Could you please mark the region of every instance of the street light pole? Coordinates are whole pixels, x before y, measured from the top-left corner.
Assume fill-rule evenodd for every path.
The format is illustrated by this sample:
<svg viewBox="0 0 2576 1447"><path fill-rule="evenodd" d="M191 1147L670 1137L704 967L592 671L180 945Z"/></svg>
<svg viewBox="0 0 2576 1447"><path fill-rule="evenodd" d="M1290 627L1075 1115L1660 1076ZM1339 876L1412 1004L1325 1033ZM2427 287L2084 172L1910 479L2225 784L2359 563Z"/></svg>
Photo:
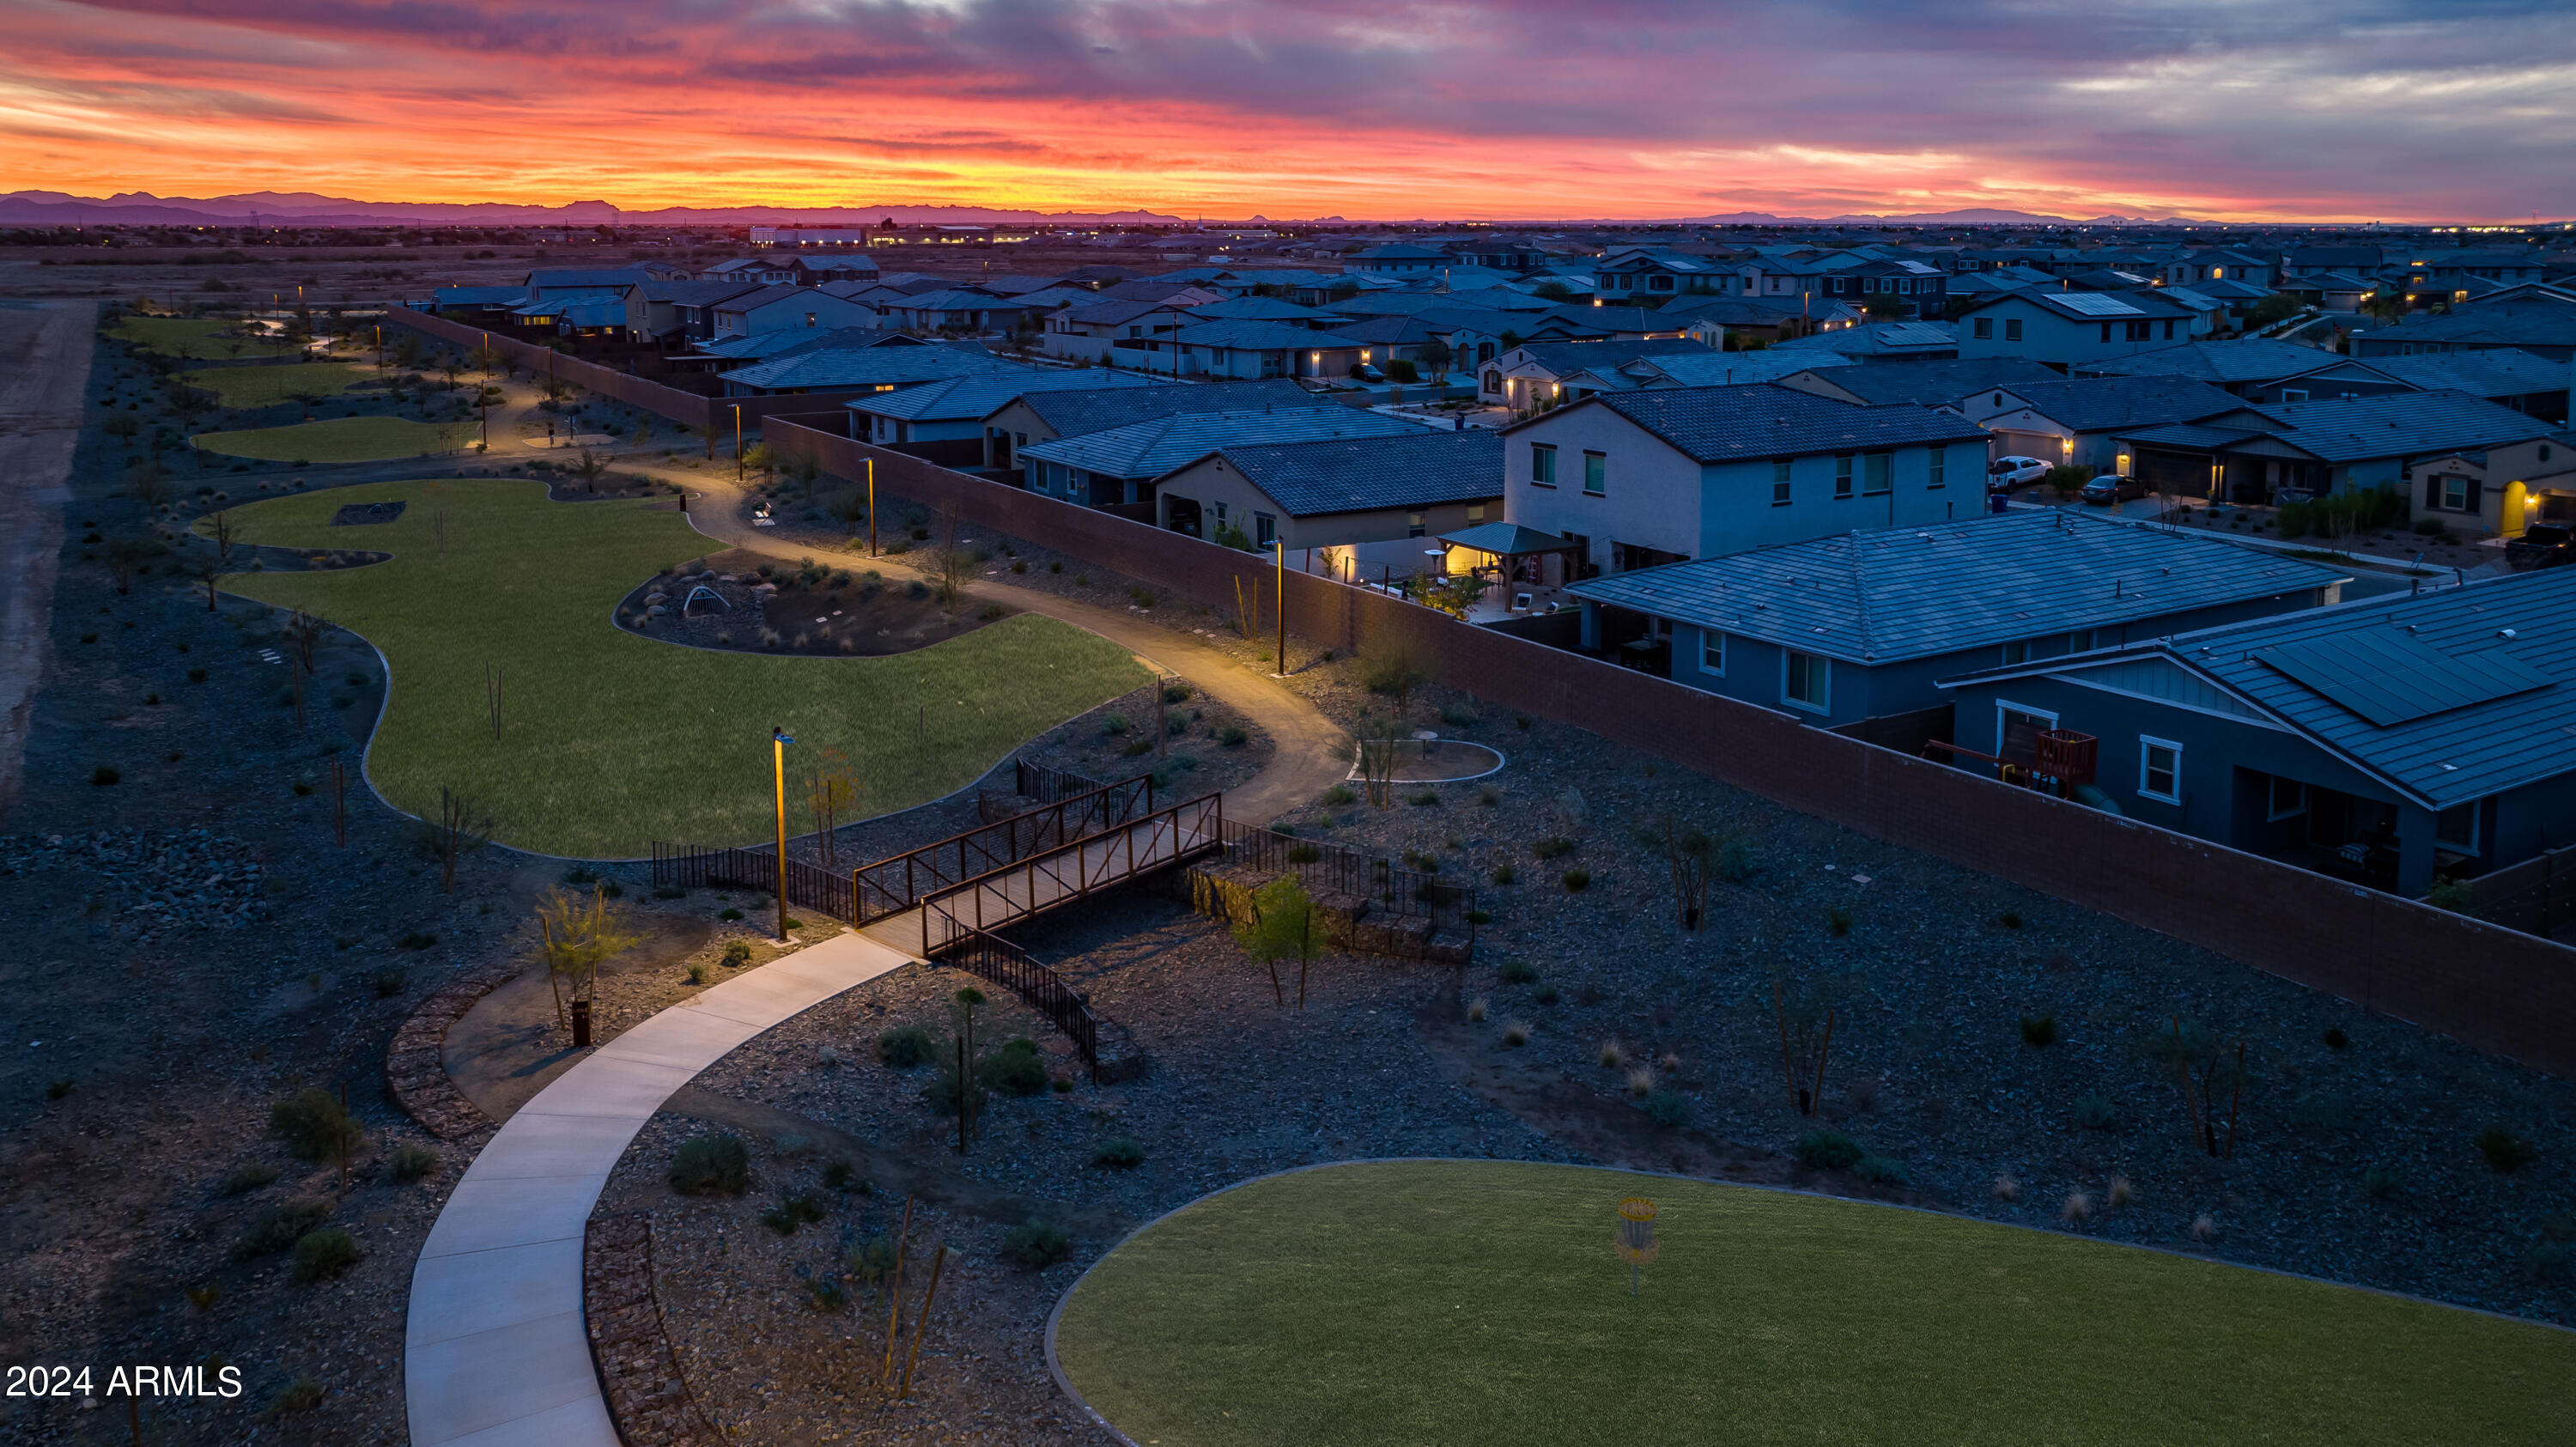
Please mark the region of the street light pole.
<svg viewBox="0 0 2576 1447"><path fill-rule="evenodd" d="M1274 612L1276 616L1276 676L1287 677L1285 649L1284 571L1285 549L1284 536L1274 538L1273 543L1276 553L1277 569L1274 596Z"/></svg>
<svg viewBox="0 0 2576 1447"><path fill-rule="evenodd" d="M773 754L775 785L777 862L776 875L777 940L783 944L789 942L785 885L787 873L786 836L784 794L783 749L794 740L779 728L773 727Z"/></svg>
<svg viewBox="0 0 2576 1447"><path fill-rule="evenodd" d="M866 460L866 481L870 555L872 559L878 556L877 514L874 499L873 458Z"/></svg>

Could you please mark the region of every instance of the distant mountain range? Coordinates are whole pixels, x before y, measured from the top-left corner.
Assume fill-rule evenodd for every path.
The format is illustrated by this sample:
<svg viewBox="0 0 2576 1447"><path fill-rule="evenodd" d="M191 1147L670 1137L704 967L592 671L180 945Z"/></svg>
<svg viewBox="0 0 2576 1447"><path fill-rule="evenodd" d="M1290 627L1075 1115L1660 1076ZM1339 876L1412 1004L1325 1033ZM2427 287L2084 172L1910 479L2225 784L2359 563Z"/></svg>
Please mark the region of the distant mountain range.
<svg viewBox="0 0 2576 1447"><path fill-rule="evenodd" d="M873 224L890 218L904 224L1183 224L1184 218L1141 210L1109 212L1048 212L968 206L762 207L622 209L602 201L580 201L554 207L497 203L372 202L308 193L255 192L205 198L161 197L139 191L92 199L54 191L22 190L0 195L0 224L237 225L253 220L308 226L375 225L389 223L457 225L712 225L779 224L825 226Z"/></svg>
<svg viewBox="0 0 2576 1447"><path fill-rule="evenodd" d="M2174 216L2157 218L2110 215L2079 219L1992 208L1972 208L1942 212L1882 215L1849 213L1831 217L1785 217L1767 213L1749 212L1678 218L1684 224L1723 225L1859 225L1894 226L1957 225L1983 226L2077 225L2092 226L2151 225L2208 225L2221 224Z"/></svg>

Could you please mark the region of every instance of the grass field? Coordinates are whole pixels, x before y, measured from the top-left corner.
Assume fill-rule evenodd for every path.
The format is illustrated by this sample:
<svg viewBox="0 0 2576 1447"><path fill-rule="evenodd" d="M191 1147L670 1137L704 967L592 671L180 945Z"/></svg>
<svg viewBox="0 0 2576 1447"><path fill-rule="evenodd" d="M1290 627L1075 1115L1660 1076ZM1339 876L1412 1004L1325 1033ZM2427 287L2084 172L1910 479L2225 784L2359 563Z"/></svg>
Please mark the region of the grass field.
<svg viewBox="0 0 2576 1447"><path fill-rule="evenodd" d="M328 397L361 380L365 373L341 361L264 366L223 366L192 369L182 372L179 378L189 386L213 393L225 408L264 406L289 401L300 391Z"/></svg>
<svg viewBox="0 0 2576 1447"><path fill-rule="evenodd" d="M388 415L335 418L272 428L203 433L192 439L205 452L258 460L339 463L388 460L455 451L472 446L482 434L474 421L436 424Z"/></svg>
<svg viewBox="0 0 2576 1447"><path fill-rule="evenodd" d="M291 546L385 549L390 563L334 572L233 574L224 586L252 598L310 609L370 639L391 661L390 702L368 762L375 785L402 810L435 815L442 786L457 788L495 815L501 842L582 858L640 856L654 840L744 844L770 836L773 789L768 731L775 723L795 737L790 770L831 746L844 750L862 784L860 812L871 815L917 804L963 787L1032 735L1147 681L1148 673L1117 645L1040 616L1014 616L926 650L878 658L813 659L699 651L656 642L616 629L610 614L624 594L661 567L717 550L678 515L637 501L549 503L543 483L501 478L374 484L280 498L232 510L247 540ZM327 525L342 504L405 500L397 523L348 528ZM485 666L503 669L504 736L494 740L486 711ZM792 807L791 828L811 828Z"/></svg>
<svg viewBox="0 0 2576 1447"><path fill-rule="evenodd" d="M2536 1444L2576 1442L2576 1333L2079 1238L1860 1203L1571 1167L1464 1161L1351 1165L1269 1179L1206 1199L1151 1227L1101 1261L1066 1300L1056 1341L1063 1371L1090 1404L1139 1444L1374 1444L2032 1444ZM1616 1201L1631 1194L1657 1201L1659 1254L1636 1297L1612 1249Z"/></svg>
<svg viewBox="0 0 2576 1447"><path fill-rule="evenodd" d="M304 349L295 343L216 336L233 324L221 321L160 317L126 316L111 329L109 334L136 346L171 358L212 361L292 355Z"/></svg>

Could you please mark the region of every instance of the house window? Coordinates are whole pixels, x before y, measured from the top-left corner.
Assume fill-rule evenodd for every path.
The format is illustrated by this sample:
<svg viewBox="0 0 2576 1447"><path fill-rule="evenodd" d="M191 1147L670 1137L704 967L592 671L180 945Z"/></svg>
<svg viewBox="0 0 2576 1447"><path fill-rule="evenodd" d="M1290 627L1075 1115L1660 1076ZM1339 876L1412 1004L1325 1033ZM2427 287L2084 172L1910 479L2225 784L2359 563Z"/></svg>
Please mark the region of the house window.
<svg viewBox="0 0 2576 1447"><path fill-rule="evenodd" d="M1271 514L1256 512L1255 542L1257 546L1266 549L1276 541L1277 533L1276 518Z"/></svg>
<svg viewBox="0 0 2576 1447"><path fill-rule="evenodd" d="M2163 323L2162 340L2174 340L2176 322L2172 319L2166 319Z"/></svg>
<svg viewBox="0 0 2576 1447"><path fill-rule="evenodd" d="M1723 676L1725 672L1725 635L1715 630L1703 630L1700 666L1702 672L1715 676Z"/></svg>
<svg viewBox="0 0 2576 1447"><path fill-rule="evenodd" d="M1854 457L1850 455L1840 455L1835 458L1836 471L1834 495L1837 499L1847 499L1853 496L1853 475Z"/></svg>
<svg viewBox="0 0 2576 1447"><path fill-rule="evenodd" d="M1885 452L1866 454L1863 491L1868 495L1882 495L1892 491L1892 474L1893 454Z"/></svg>
<svg viewBox="0 0 2576 1447"><path fill-rule="evenodd" d="M1408 538L1419 538L1424 536L1425 528L1423 515L1419 513L1408 514Z"/></svg>
<svg viewBox="0 0 2576 1447"><path fill-rule="evenodd" d="M2280 401L2285 403L2310 401L2310 392L2305 389L2283 388L2280 394Z"/></svg>
<svg viewBox="0 0 2576 1447"><path fill-rule="evenodd" d="M1829 710L1830 660L1816 655L1791 650L1784 652L1782 701L1790 706L1821 713Z"/></svg>
<svg viewBox="0 0 2576 1447"><path fill-rule="evenodd" d="M2301 781L2280 776L2269 776L2267 820L2275 821L2304 814L2308 807L2307 786Z"/></svg>
<svg viewBox="0 0 2576 1447"><path fill-rule="evenodd" d="M2479 829L2481 801L2473 801L2440 811L2436 818L2435 841L2438 848L2473 855L2480 853L2477 842Z"/></svg>
<svg viewBox="0 0 2576 1447"><path fill-rule="evenodd" d="M2032 654L2032 643L2026 640L2003 643L2001 650L2001 662L2007 666L2023 664L2030 661Z"/></svg>
<svg viewBox="0 0 2576 1447"><path fill-rule="evenodd" d="M1587 450L1583 455L1584 472L1583 477L1583 493L1592 496L1603 496L1606 491L1606 454Z"/></svg>
<svg viewBox="0 0 2576 1447"><path fill-rule="evenodd" d="M1784 506L1792 503L1791 486L1792 463L1785 461L1774 461L1772 472L1772 485L1771 500L1773 506Z"/></svg>
<svg viewBox="0 0 2576 1447"><path fill-rule="evenodd" d="M2078 630L2067 635L2067 652L2072 653L2088 652L2096 646L2096 630Z"/></svg>
<svg viewBox="0 0 2576 1447"><path fill-rule="evenodd" d="M1467 520L1470 525L1480 524L1486 520L1487 507L1483 504L1472 504L1467 509Z"/></svg>
<svg viewBox="0 0 2576 1447"><path fill-rule="evenodd" d="M1946 447L1934 446L1928 453L1929 465L1927 490L1939 490L1945 486L1946 454Z"/></svg>
<svg viewBox="0 0 2576 1447"><path fill-rule="evenodd" d="M1548 444L1532 444L1530 478L1532 485L1551 487L1556 486L1556 447Z"/></svg>
<svg viewBox="0 0 2576 1447"><path fill-rule="evenodd" d="M2441 477L2441 508L2452 511L2471 511L2469 497L2469 481L2466 477L2453 475Z"/></svg>
<svg viewBox="0 0 2576 1447"><path fill-rule="evenodd" d="M2016 318L2008 318L2005 322L2005 340L2009 342L2018 342L2023 340L2023 320Z"/></svg>
<svg viewBox="0 0 2576 1447"><path fill-rule="evenodd" d="M1673 289L1673 277L1659 274L1649 277L1649 289L1659 291L1669 291Z"/></svg>
<svg viewBox="0 0 2576 1447"><path fill-rule="evenodd" d="M2139 797L2177 804L2181 801L2179 792L2181 743L2141 735Z"/></svg>
<svg viewBox="0 0 2576 1447"><path fill-rule="evenodd" d="M2111 343L2112 337L2112 323L2102 322L2099 329L2100 333L2099 340L2105 344Z"/></svg>

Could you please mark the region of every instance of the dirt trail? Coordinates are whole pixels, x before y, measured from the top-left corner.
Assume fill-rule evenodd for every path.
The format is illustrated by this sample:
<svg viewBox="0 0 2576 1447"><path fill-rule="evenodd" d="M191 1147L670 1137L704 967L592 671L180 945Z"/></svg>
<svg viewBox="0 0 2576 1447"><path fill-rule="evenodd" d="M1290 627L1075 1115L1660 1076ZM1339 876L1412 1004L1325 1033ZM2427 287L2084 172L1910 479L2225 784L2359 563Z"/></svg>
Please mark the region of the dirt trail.
<svg viewBox="0 0 2576 1447"><path fill-rule="evenodd" d="M65 485L76 442L95 338L96 306L85 302L0 302L0 815L17 797L34 698L46 668L52 595L69 493Z"/></svg>

